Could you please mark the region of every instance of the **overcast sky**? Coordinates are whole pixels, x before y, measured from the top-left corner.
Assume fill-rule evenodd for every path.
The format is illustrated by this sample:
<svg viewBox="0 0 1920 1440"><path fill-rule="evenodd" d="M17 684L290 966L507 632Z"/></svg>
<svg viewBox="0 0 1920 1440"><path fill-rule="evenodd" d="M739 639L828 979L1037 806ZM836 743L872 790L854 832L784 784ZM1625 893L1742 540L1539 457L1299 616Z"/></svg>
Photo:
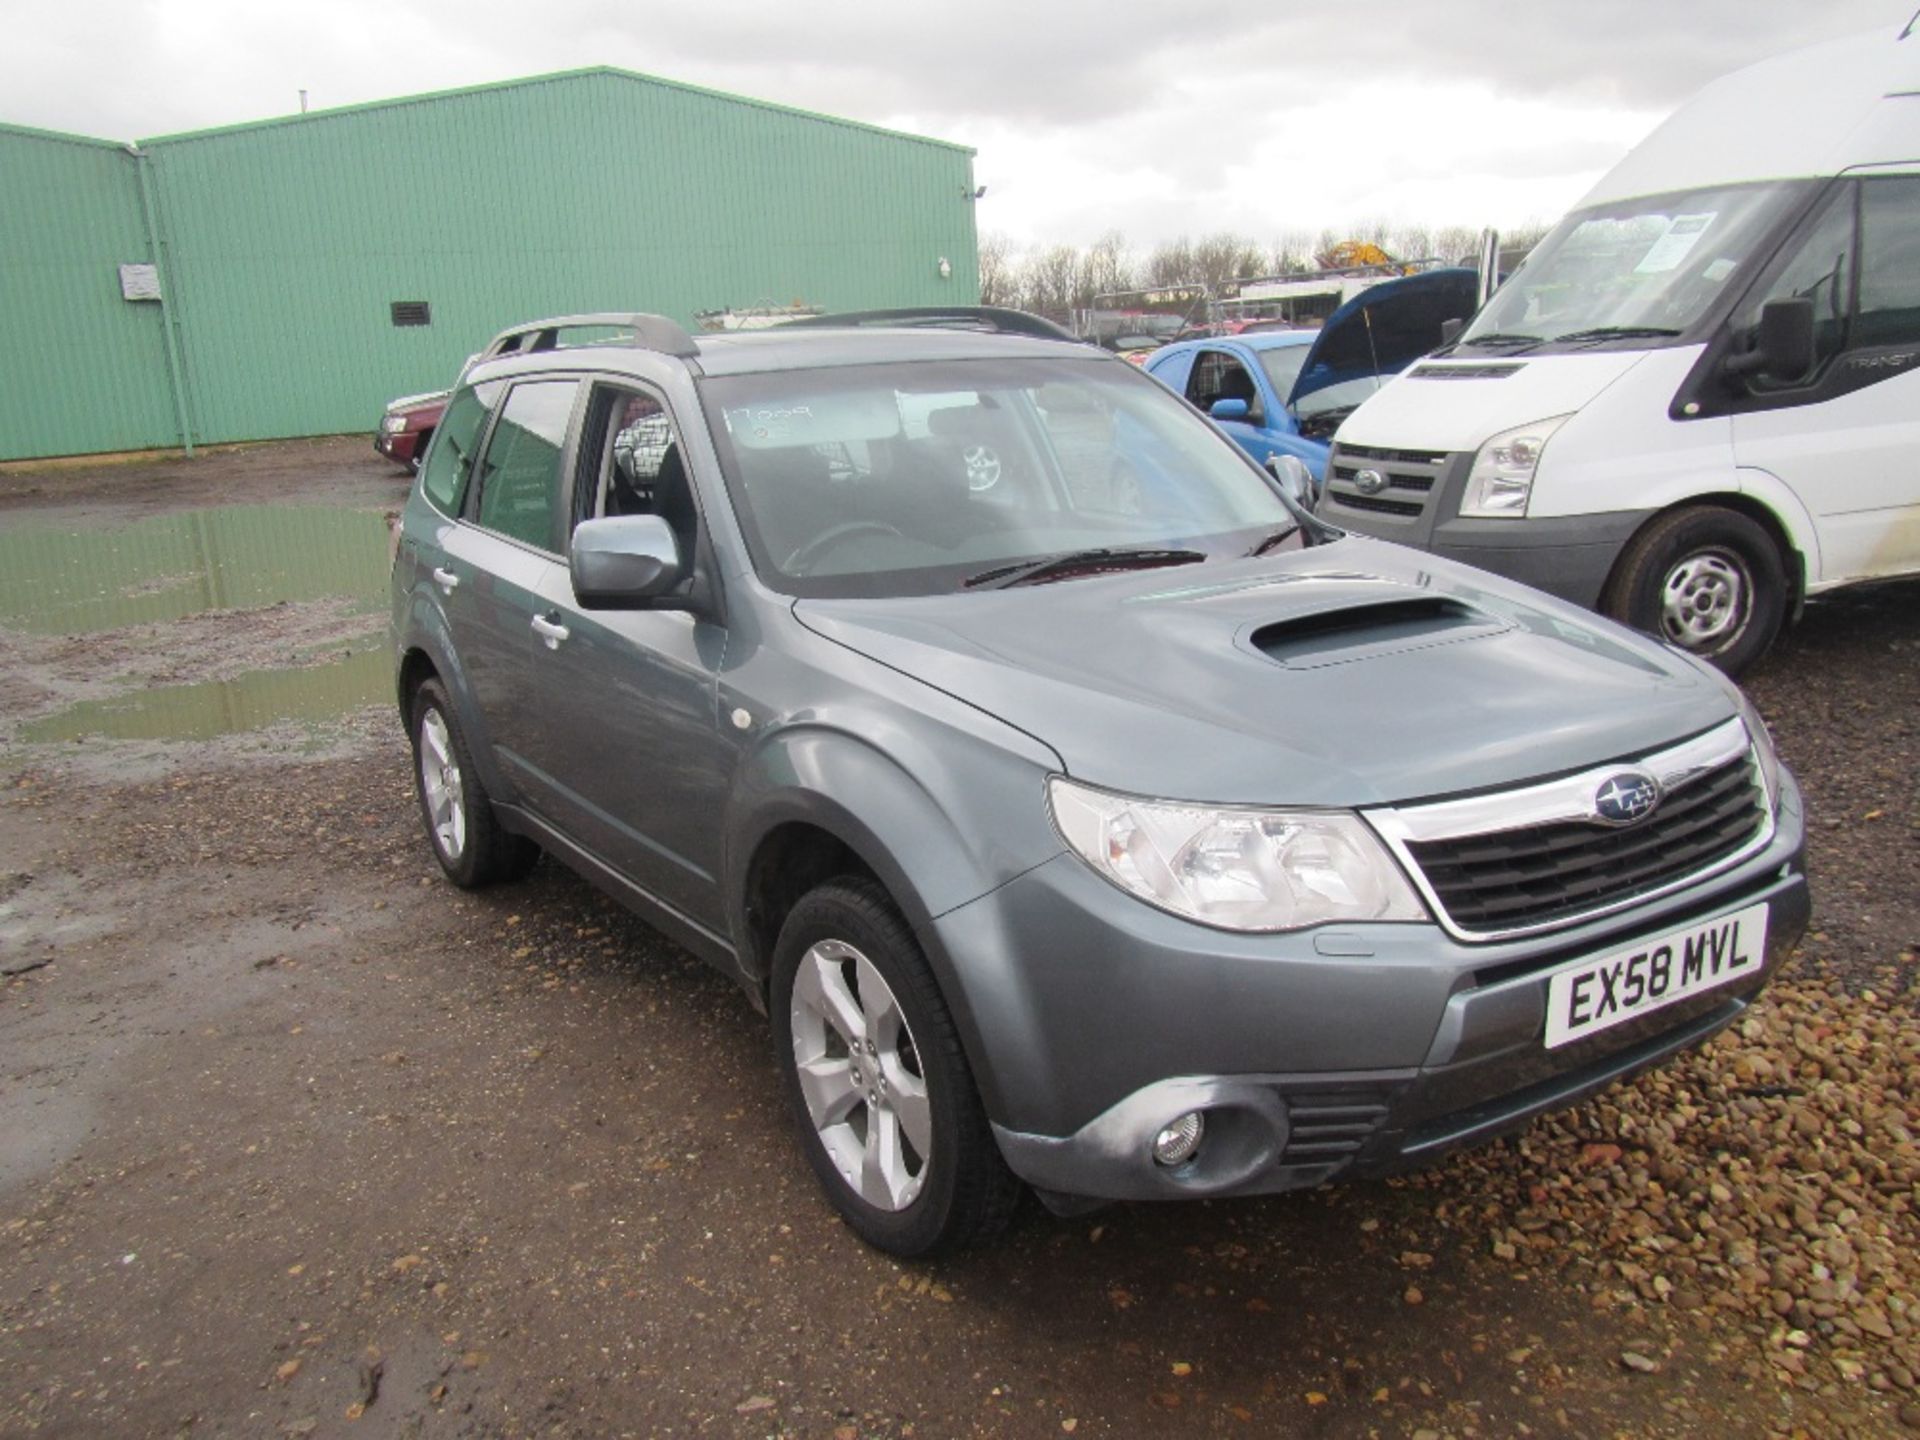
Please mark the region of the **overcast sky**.
<svg viewBox="0 0 1920 1440"><path fill-rule="evenodd" d="M9 0L0 55L0 120L124 140L289 113L306 87L316 108L595 64L610 64L961 142L976 147L981 230L1003 232L1020 245L1086 241L1115 228L1140 247L1182 234L1234 229L1257 240L1369 220L1506 227L1555 217L1670 109L1717 73L1820 37L1905 24L1920 0L1383 0L1370 4L1277 0L1201 7L1181 0L895 0L892 4L804 0L307 0Z"/></svg>

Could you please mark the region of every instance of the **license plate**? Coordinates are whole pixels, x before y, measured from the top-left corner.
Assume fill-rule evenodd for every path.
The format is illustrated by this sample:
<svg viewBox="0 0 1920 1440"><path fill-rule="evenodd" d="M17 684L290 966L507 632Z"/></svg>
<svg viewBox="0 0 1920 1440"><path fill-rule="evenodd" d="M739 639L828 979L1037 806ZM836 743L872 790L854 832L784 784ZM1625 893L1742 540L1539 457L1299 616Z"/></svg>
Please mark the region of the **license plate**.
<svg viewBox="0 0 1920 1440"><path fill-rule="evenodd" d="M1768 906L1763 903L1597 958L1578 961L1549 976L1545 1048L1564 1046L1705 991L1758 973L1764 964Z"/></svg>

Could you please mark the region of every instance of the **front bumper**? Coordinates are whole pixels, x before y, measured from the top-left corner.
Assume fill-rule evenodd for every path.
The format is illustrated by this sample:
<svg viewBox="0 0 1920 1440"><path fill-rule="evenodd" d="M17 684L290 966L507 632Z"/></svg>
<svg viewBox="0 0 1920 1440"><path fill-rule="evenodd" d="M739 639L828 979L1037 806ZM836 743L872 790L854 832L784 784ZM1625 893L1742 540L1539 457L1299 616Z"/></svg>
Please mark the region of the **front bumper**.
<svg viewBox="0 0 1920 1440"><path fill-rule="evenodd" d="M420 432L409 430L397 432L375 431L374 448L379 454L401 465L410 467L415 462Z"/></svg>
<svg viewBox="0 0 1920 1440"><path fill-rule="evenodd" d="M1616 511L1562 517L1464 518L1458 513L1473 459L1473 453L1427 454L1344 445L1333 448L1317 513L1330 522L1359 534L1408 545L1518 581L1589 609L1595 609L1620 552L1652 512ZM1365 469L1380 473L1385 488L1373 493L1362 492L1355 478Z"/></svg>
<svg viewBox="0 0 1920 1440"><path fill-rule="evenodd" d="M1279 937L1208 931L1134 902L1067 855L936 921L937 942L960 984L962 1021L1004 1158L1024 1180L1054 1194L1119 1200L1266 1193L1411 1167L1518 1127L1702 1041L1738 1017L1798 943L1811 909L1802 864L1804 828L1799 791L1787 777L1773 843L1735 869L1627 913L1519 942L1463 945L1431 925L1353 925ZM1770 907L1766 955L1758 973L1553 1051L1543 1048L1549 970L1763 900ZM1169 1170L1149 1158L1153 1136L1192 1109L1208 1109L1208 1137L1194 1162Z"/></svg>

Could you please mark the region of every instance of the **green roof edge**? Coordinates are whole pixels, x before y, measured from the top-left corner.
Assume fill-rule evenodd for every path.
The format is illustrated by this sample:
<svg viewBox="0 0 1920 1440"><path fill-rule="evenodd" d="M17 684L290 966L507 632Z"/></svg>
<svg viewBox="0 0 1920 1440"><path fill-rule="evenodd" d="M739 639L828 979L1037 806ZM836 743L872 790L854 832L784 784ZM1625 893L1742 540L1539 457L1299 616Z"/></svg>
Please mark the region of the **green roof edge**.
<svg viewBox="0 0 1920 1440"><path fill-rule="evenodd" d="M971 156L978 154L974 147L752 97L606 65L598 65L365 102L144 138L137 142L140 146L170 144L276 126L308 123L368 111L597 76L609 76L768 110L791 116L949 150ZM90 138L28 131L64 139L83 140ZM89 143L114 145L118 142L94 140Z"/></svg>
<svg viewBox="0 0 1920 1440"><path fill-rule="evenodd" d="M0 133L18 135L28 138L92 146L124 151L126 147L124 142L0 121Z"/></svg>

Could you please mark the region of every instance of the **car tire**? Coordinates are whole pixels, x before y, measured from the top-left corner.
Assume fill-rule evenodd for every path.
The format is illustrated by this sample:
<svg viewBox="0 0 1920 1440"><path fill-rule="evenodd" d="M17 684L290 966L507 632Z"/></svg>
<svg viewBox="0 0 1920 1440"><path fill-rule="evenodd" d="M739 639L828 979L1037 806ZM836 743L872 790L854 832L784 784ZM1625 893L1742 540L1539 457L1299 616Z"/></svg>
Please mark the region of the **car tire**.
<svg viewBox="0 0 1920 1440"><path fill-rule="evenodd" d="M408 466L410 473L416 474L420 471L428 444L434 431L430 428L419 433L408 461Z"/></svg>
<svg viewBox="0 0 1920 1440"><path fill-rule="evenodd" d="M870 879L849 877L827 882L804 896L788 914L775 945L770 998L777 1061L806 1157L835 1208L863 1241L902 1258L923 1258L984 1242L1003 1229L1024 1189L999 1154L952 1017L909 925L880 886Z"/></svg>
<svg viewBox="0 0 1920 1440"><path fill-rule="evenodd" d="M539 848L532 840L505 830L499 822L442 685L431 678L414 690L411 732L416 792L430 845L445 874L457 885L470 890L523 877L538 860Z"/></svg>
<svg viewBox="0 0 1920 1440"><path fill-rule="evenodd" d="M1602 609L1611 616L1712 662L1729 676L1737 676L1769 649L1783 622L1789 605L1787 568L1777 543L1761 524L1748 516L1719 506L1695 506L1661 515L1641 529L1623 553L1603 598Z"/></svg>

